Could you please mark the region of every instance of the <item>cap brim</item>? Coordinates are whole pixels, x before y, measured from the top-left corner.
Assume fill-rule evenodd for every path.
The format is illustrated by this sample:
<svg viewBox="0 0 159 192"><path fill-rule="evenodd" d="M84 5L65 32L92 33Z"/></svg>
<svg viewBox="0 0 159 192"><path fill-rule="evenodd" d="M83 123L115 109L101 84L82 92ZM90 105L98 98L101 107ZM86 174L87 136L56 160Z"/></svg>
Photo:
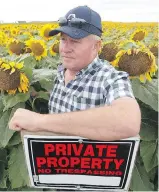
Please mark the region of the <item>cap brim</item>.
<svg viewBox="0 0 159 192"><path fill-rule="evenodd" d="M66 34L72 38L76 39L80 39L85 37L91 34L81 29L76 28L67 26L64 26L53 30L49 32L49 36L53 36L56 35L61 32Z"/></svg>

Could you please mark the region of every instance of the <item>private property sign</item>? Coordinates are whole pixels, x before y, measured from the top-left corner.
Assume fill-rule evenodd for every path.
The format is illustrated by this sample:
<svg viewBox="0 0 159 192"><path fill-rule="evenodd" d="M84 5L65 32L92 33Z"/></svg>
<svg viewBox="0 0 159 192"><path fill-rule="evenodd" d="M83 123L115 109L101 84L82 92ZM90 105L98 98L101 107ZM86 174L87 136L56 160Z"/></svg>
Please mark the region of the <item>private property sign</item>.
<svg viewBox="0 0 159 192"><path fill-rule="evenodd" d="M138 137L115 141L103 142L105 141L90 140L83 138L79 137L65 136L46 136L24 135L24 146L27 163L31 184L31 186L35 187L46 188L70 189L83 190L104 190L108 189L115 190L127 190L129 186L130 181L132 172L139 143L139 139Z"/></svg>

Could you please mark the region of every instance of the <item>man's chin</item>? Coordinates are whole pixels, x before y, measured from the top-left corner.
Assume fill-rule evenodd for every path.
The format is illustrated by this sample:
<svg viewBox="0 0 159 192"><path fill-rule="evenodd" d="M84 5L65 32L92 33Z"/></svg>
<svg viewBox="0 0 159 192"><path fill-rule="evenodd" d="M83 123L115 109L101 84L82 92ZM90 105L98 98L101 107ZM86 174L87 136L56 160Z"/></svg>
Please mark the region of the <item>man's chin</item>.
<svg viewBox="0 0 159 192"><path fill-rule="evenodd" d="M70 70L71 71L80 71L76 68L75 64L65 63L63 63L63 67L66 69Z"/></svg>

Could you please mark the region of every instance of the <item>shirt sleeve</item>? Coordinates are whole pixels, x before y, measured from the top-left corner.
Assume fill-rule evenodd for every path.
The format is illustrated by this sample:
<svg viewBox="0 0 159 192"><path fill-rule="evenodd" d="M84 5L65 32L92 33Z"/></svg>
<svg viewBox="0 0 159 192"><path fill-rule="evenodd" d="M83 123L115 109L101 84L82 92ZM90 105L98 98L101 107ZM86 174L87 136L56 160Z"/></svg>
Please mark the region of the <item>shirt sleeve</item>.
<svg viewBox="0 0 159 192"><path fill-rule="evenodd" d="M105 104L110 105L112 102L113 101L119 98L126 97L128 97L135 98L132 89L131 82L130 82L128 73L122 71L118 71L114 69L110 74L110 78L109 78L105 81L104 90L104 100Z"/></svg>

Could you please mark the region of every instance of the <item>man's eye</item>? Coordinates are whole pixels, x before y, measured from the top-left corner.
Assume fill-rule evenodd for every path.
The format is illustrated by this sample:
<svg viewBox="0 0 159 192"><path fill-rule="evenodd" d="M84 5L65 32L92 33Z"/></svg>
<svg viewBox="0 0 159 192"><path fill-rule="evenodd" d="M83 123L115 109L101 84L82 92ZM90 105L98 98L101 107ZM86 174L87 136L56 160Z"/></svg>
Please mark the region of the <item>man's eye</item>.
<svg viewBox="0 0 159 192"><path fill-rule="evenodd" d="M73 43L79 43L79 41L77 40L72 40Z"/></svg>
<svg viewBox="0 0 159 192"><path fill-rule="evenodd" d="M64 41L66 39L63 37L61 37L60 40Z"/></svg>

